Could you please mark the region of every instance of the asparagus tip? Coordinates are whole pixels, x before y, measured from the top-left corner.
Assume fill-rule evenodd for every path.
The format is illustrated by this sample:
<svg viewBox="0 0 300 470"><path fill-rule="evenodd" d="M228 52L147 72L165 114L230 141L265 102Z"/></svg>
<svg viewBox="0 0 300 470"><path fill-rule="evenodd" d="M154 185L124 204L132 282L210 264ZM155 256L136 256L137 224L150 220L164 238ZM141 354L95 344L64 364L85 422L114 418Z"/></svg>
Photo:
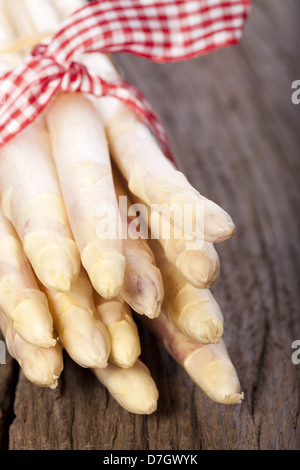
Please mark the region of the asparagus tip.
<svg viewBox="0 0 300 470"><path fill-rule="evenodd" d="M26 298L28 299L23 299L15 309L13 315L12 323L15 330L23 339L34 346L48 348L55 346L56 340L53 336L52 321L51 314L39 300L34 298Z"/></svg>
<svg viewBox="0 0 300 470"><path fill-rule="evenodd" d="M197 309L193 305L191 308L187 308L183 311L179 320L179 326L181 330L191 338L197 341L202 344L219 343L222 337L224 328L223 327L223 323L218 317L214 317L210 315L201 315L202 318L199 317Z"/></svg>
<svg viewBox="0 0 300 470"><path fill-rule="evenodd" d="M214 243L218 243L223 242L233 237L234 234L236 229L235 224L231 221L228 220L227 224L219 227L215 234L215 236Z"/></svg>
<svg viewBox="0 0 300 470"><path fill-rule="evenodd" d="M240 404L244 398L244 393L242 392L240 393L233 393L225 395L223 400L222 401L223 404L229 404L227 405L236 404Z"/></svg>
<svg viewBox="0 0 300 470"><path fill-rule="evenodd" d="M93 284L95 289L100 295L106 299L111 299L118 296L120 292L123 285L124 279L124 273L125 263L124 259L120 257L116 261L113 257L111 260L107 259L96 262L92 269L91 276L91 280Z"/></svg>
<svg viewBox="0 0 300 470"><path fill-rule="evenodd" d="M50 380L49 383L48 387L53 390L57 388L58 384L58 380L59 376L55 375L54 376L53 374L51 382Z"/></svg>
<svg viewBox="0 0 300 470"><path fill-rule="evenodd" d="M218 279L220 275L220 264L218 256L214 253L214 255L207 254L200 251L183 251L178 257L176 261L176 265L178 269L183 275L187 281L197 288L206 289L210 288Z"/></svg>
<svg viewBox="0 0 300 470"><path fill-rule="evenodd" d="M72 282L71 281L70 277L60 272L51 272L48 278L47 287L57 291L63 292L67 292L70 291Z"/></svg>

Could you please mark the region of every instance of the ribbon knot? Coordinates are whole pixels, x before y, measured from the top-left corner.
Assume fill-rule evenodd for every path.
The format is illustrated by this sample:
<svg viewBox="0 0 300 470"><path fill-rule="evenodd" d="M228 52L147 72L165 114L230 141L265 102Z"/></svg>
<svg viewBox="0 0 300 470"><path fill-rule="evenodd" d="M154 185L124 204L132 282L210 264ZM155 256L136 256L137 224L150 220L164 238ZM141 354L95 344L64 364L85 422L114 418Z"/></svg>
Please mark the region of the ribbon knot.
<svg viewBox="0 0 300 470"><path fill-rule="evenodd" d="M60 87L61 91L70 93L71 92L75 92L82 91L88 92L87 85L90 80L90 76L87 68L82 64L78 62L73 61L68 69L66 69L62 79Z"/></svg>
<svg viewBox="0 0 300 470"><path fill-rule="evenodd" d="M56 78L61 81L59 87L62 92L70 93L79 91L84 92L91 92L89 84L91 83L92 79L86 66L80 62L72 61L67 65L58 62L56 58L50 54L48 54L48 46L44 44L38 44L33 49L31 53L32 60L29 59L28 66L33 70L35 70L38 63L42 63L47 64L47 77L45 77L45 81L49 82L50 79L52 81ZM50 69L52 72L51 76L49 73ZM37 80L40 78L37 74Z"/></svg>

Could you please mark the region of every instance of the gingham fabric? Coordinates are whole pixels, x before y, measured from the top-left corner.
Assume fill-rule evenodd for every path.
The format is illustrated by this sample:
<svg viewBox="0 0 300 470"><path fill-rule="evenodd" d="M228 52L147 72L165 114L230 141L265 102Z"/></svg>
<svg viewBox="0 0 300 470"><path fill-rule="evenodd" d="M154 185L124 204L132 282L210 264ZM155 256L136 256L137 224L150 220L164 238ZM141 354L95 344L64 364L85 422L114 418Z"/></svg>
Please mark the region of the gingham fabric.
<svg viewBox="0 0 300 470"><path fill-rule="evenodd" d="M144 57L156 62L167 62L187 60L220 48L237 43L241 37L243 28L250 9L250 0L106 0L91 3L76 11L63 23L61 28L48 45L39 45L13 70L0 77L0 148L37 117L45 108L58 91L88 93L98 96L109 96L117 98L142 116L155 133L163 145L166 153L170 154L166 134L163 127L148 101L137 89L120 79L112 82L107 82L97 76L80 63L75 61L82 53L101 51L107 53L126 52Z"/></svg>

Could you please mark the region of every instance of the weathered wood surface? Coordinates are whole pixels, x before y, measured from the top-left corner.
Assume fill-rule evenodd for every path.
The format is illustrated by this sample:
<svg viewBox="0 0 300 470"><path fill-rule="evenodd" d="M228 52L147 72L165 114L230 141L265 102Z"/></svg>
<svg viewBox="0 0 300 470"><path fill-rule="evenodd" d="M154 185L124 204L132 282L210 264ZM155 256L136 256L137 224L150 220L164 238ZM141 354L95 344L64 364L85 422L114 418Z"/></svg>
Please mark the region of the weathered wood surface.
<svg viewBox="0 0 300 470"><path fill-rule="evenodd" d="M232 240L218 247L222 265L221 278L212 290L222 308L225 318L225 341L238 372L245 396L244 403L231 407L214 404L194 385L186 374L166 353L160 344L140 325L143 348L142 358L150 368L159 388L160 395L158 411L149 417L133 415L121 409L89 371L77 366L66 358L64 371L58 389L52 391L35 387L26 380L12 361L0 366L0 444L3 449L189 449L300 449L300 443L300 366L292 363L292 340L300 339L299 290L299 221L300 107L291 103L291 82L300 78L299 56L296 18L300 18L300 3L296 0L256 0L241 44L186 63L161 65L126 55L118 57L127 79L138 86L148 96L166 126L179 167L202 193L220 204L232 215L238 230Z"/></svg>

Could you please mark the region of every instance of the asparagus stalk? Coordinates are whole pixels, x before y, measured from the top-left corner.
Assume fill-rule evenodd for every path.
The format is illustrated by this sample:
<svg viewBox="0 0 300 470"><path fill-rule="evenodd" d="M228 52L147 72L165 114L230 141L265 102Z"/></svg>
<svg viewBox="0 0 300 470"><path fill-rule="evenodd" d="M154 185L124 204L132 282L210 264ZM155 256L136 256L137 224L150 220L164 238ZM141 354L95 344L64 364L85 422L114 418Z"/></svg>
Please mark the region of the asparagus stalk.
<svg viewBox="0 0 300 470"><path fill-rule="evenodd" d="M59 290L68 290L78 274L80 265L80 257L71 232L60 189L57 180L56 171L52 159L50 142L42 118L34 122L18 135L1 150L0 157L0 185L4 212L14 226L23 244L24 249L38 278L48 287ZM23 30L28 15L15 15L16 27ZM9 40L14 37L14 33L5 15L6 25L4 32ZM7 6L15 13L15 2L8 2Z"/></svg>
<svg viewBox="0 0 300 470"><path fill-rule="evenodd" d="M130 308L122 298L121 296L108 300L101 297L95 292L94 296L96 309L99 317L104 324L109 334L111 348L110 349L110 360L117 365L124 368L132 367L142 352L137 327L133 318Z"/></svg>
<svg viewBox="0 0 300 470"><path fill-rule="evenodd" d="M158 391L155 383L151 376L148 368L139 358L131 368L121 368L109 361L108 367L104 369L93 369L93 371L99 381L105 386L116 401L124 408L128 411L137 414L151 414L157 409Z"/></svg>
<svg viewBox="0 0 300 470"><path fill-rule="evenodd" d="M103 323L98 317L94 305L92 288L89 280L84 270L82 269L76 282L69 292L59 292L51 290L41 286L47 297L52 314L55 328L59 336L60 341L72 359L82 367L95 367L99 368L106 367L110 351L110 340L106 329Z"/></svg>
<svg viewBox="0 0 300 470"><path fill-rule="evenodd" d="M154 256L145 238L141 228L137 226L137 222L129 213L132 204L128 196L117 171L114 171L114 184L119 201L125 197L125 205L119 205L121 221L125 226L126 236L124 240L124 251L126 259L126 263L124 283L121 294L124 299L133 309L137 313L153 318L159 315L164 295L163 283L160 271L156 266Z"/></svg>
<svg viewBox="0 0 300 470"><path fill-rule="evenodd" d="M4 211L6 216L13 224L21 240L27 256L38 278L46 286L59 291L69 290L72 284L76 280L80 267L80 256L72 235L59 186L57 181L55 168L51 159L51 151L46 130L42 121L38 119L18 135L2 149L0 163L0 185Z"/></svg>
<svg viewBox="0 0 300 470"><path fill-rule="evenodd" d="M50 107L45 111L45 118L49 131L59 180L72 230L81 255L81 261L88 273L95 290L105 298L112 298L118 295L123 284L124 279L125 259L123 255L122 241L117 238L113 239L106 239L97 231L102 219L101 207L114 207L117 214L117 203L113 185L110 160L105 134L101 120L88 99L80 94L58 95ZM40 17L45 17L45 8L51 12L52 27L59 27L60 22L51 3L47 2L37 2L33 3L29 1L26 5L26 11L32 25L31 32L40 31ZM16 20L16 26L21 34L23 31Z"/></svg>
<svg viewBox="0 0 300 470"><path fill-rule="evenodd" d="M54 389L57 387L59 378L63 369L63 358L60 344L57 342L55 346L48 348L39 348L23 340L16 332L9 323L5 315L0 311L0 328L3 334L9 354L18 362L26 378L33 383L39 386Z"/></svg>
<svg viewBox="0 0 300 470"><path fill-rule="evenodd" d="M223 339L217 344L201 344L189 338L184 334L178 331L167 318L163 311L158 318L150 321L146 317L141 317L142 321L163 344L168 352L181 367L183 367L191 378L209 398L218 403L229 405L232 404L240 403L244 397L240 385L236 370L232 363Z"/></svg>
<svg viewBox="0 0 300 470"><path fill-rule="evenodd" d="M21 243L16 233L10 223L5 217L0 207L0 308L5 314L11 325L20 336L26 341L35 346L48 348L55 345L56 341L53 335L53 323L51 314L49 310L47 300L45 296L39 289L30 265L26 257Z"/></svg>
<svg viewBox="0 0 300 470"><path fill-rule="evenodd" d="M218 343L222 337L223 331L223 316L219 307L216 301L208 289L198 289L187 282L174 265L169 262L159 242L155 240L150 240L150 246L155 256L157 265L161 272L163 280L165 293L164 297L163 308L170 321L180 330L190 337L201 343Z"/></svg>
<svg viewBox="0 0 300 470"><path fill-rule="evenodd" d="M124 281L125 260L122 241L116 234L115 238L102 236L101 226L104 216L101 209L109 208L107 216L110 217L111 209L114 214L118 214L118 207L113 184L110 160L102 124L93 107L87 98L81 95L70 94L58 96L54 101L45 114L51 137L56 165L73 233L81 255L82 264L85 268L96 291L105 298L113 298L119 294Z"/></svg>

